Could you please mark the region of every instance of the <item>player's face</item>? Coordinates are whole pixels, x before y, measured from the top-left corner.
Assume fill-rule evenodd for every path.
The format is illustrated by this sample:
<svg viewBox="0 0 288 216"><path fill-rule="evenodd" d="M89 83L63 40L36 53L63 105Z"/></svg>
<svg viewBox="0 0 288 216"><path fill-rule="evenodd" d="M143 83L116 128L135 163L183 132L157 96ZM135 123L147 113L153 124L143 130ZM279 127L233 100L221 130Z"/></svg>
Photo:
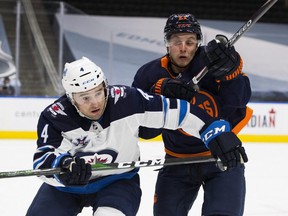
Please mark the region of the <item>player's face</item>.
<svg viewBox="0 0 288 216"><path fill-rule="evenodd" d="M188 66L194 57L198 47L197 35L194 33L178 33L172 35L168 43L167 49L170 56L172 62L182 68Z"/></svg>
<svg viewBox="0 0 288 216"><path fill-rule="evenodd" d="M75 104L81 113L93 120L97 120L101 117L104 112L106 104L105 91L106 91L103 85L104 84L101 84L93 89L85 92L75 93L73 93L73 98L75 102Z"/></svg>

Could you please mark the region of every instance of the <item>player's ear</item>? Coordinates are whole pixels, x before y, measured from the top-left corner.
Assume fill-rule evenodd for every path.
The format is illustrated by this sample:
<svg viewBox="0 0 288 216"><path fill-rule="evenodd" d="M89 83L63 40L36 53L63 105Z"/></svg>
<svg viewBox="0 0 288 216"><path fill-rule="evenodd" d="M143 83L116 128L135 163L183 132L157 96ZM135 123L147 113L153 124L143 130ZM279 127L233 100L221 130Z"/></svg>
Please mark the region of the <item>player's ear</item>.
<svg viewBox="0 0 288 216"><path fill-rule="evenodd" d="M166 49L168 55L169 53L169 47L167 45Z"/></svg>

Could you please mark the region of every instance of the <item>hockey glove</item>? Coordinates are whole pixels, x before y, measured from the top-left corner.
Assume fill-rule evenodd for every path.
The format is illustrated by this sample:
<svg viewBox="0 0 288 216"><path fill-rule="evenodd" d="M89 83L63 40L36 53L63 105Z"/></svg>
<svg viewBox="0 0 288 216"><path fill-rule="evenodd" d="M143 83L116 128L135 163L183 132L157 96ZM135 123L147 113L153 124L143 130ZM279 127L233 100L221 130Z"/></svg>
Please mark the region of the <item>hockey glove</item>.
<svg viewBox="0 0 288 216"><path fill-rule="evenodd" d="M193 86L180 80L169 78L163 78L161 79L160 79L151 87L150 92L163 95L166 97L171 98L176 98L185 100L190 102L196 92L193 87Z"/></svg>
<svg viewBox="0 0 288 216"><path fill-rule="evenodd" d="M225 46L228 41L227 37L223 35L217 35L215 39L209 42L207 46L205 46L203 52L202 50L201 55L208 69L208 72L214 76L216 80L225 81L231 80L236 78L242 72L243 64L242 60L239 54L235 49L234 46L230 47Z"/></svg>
<svg viewBox="0 0 288 216"><path fill-rule="evenodd" d="M65 185L84 185L88 184L90 178L92 173L91 172L91 166L89 163L85 163L85 159L77 157L73 158L69 157L64 157L60 163L60 167L61 167L64 173L65 174L59 174L58 177L61 182Z"/></svg>
<svg viewBox="0 0 288 216"><path fill-rule="evenodd" d="M227 121L218 119L209 124L204 126L200 132L201 139L202 139L206 146L211 151L212 155L219 158L223 164L223 166L229 169L235 167L244 162L244 163L248 161L248 157L247 156L240 140L234 133L230 131L230 125Z"/></svg>

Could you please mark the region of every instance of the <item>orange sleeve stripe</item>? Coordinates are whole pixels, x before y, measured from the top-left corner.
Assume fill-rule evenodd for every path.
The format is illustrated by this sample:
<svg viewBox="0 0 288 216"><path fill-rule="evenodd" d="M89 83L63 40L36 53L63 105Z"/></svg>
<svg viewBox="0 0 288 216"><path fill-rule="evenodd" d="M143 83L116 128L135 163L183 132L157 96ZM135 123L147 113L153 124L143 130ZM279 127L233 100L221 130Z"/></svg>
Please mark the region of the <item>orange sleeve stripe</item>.
<svg viewBox="0 0 288 216"><path fill-rule="evenodd" d="M165 78L162 78L160 79L156 82L154 92L155 94L159 94L160 96L161 92L161 88L163 81Z"/></svg>
<svg viewBox="0 0 288 216"><path fill-rule="evenodd" d="M232 130L232 132L235 132L233 133L238 134L247 124L251 118L253 113L253 110L249 107L247 105L246 109L246 113L245 118L242 119Z"/></svg>
<svg viewBox="0 0 288 216"><path fill-rule="evenodd" d="M237 69L231 74L225 76L225 78L227 81L230 80L234 79L236 77L240 74L242 73L243 63L241 56L240 58L240 63Z"/></svg>

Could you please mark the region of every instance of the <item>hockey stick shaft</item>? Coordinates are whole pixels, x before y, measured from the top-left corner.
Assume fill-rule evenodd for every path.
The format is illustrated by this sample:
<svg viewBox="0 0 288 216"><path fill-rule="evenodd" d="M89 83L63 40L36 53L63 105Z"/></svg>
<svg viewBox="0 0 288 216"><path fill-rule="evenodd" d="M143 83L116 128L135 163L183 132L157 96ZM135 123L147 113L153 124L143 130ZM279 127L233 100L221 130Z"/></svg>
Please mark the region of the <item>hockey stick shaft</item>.
<svg viewBox="0 0 288 216"><path fill-rule="evenodd" d="M229 39L226 45L227 46L232 46L254 25L271 7L279 0L269 0L259 8L245 24ZM196 76L192 78L193 84L196 85L197 85L202 78L207 74L208 70L207 66L206 68L205 66Z"/></svg>
<svg viewBox="0 0 288 216"><path fill-rule="evenodd" d="M103 171L108 170L108 171L121 169L138 168L150 167L159 166L166 166L179 165L199 163L213 162L217 162L218 166L221 167L222 165L220 161L211 156L205 156L201 157L181 158L157 159L142 161L133 161L127 162L111 163L103 164L105 163L100 163L92 164L92 171ZM51 168L49 169L27 170L12 171L4 172L0 172L0 178L6 178L19 177L32 176L51 175L60 174L64 172L59 168Z"/></svg>

